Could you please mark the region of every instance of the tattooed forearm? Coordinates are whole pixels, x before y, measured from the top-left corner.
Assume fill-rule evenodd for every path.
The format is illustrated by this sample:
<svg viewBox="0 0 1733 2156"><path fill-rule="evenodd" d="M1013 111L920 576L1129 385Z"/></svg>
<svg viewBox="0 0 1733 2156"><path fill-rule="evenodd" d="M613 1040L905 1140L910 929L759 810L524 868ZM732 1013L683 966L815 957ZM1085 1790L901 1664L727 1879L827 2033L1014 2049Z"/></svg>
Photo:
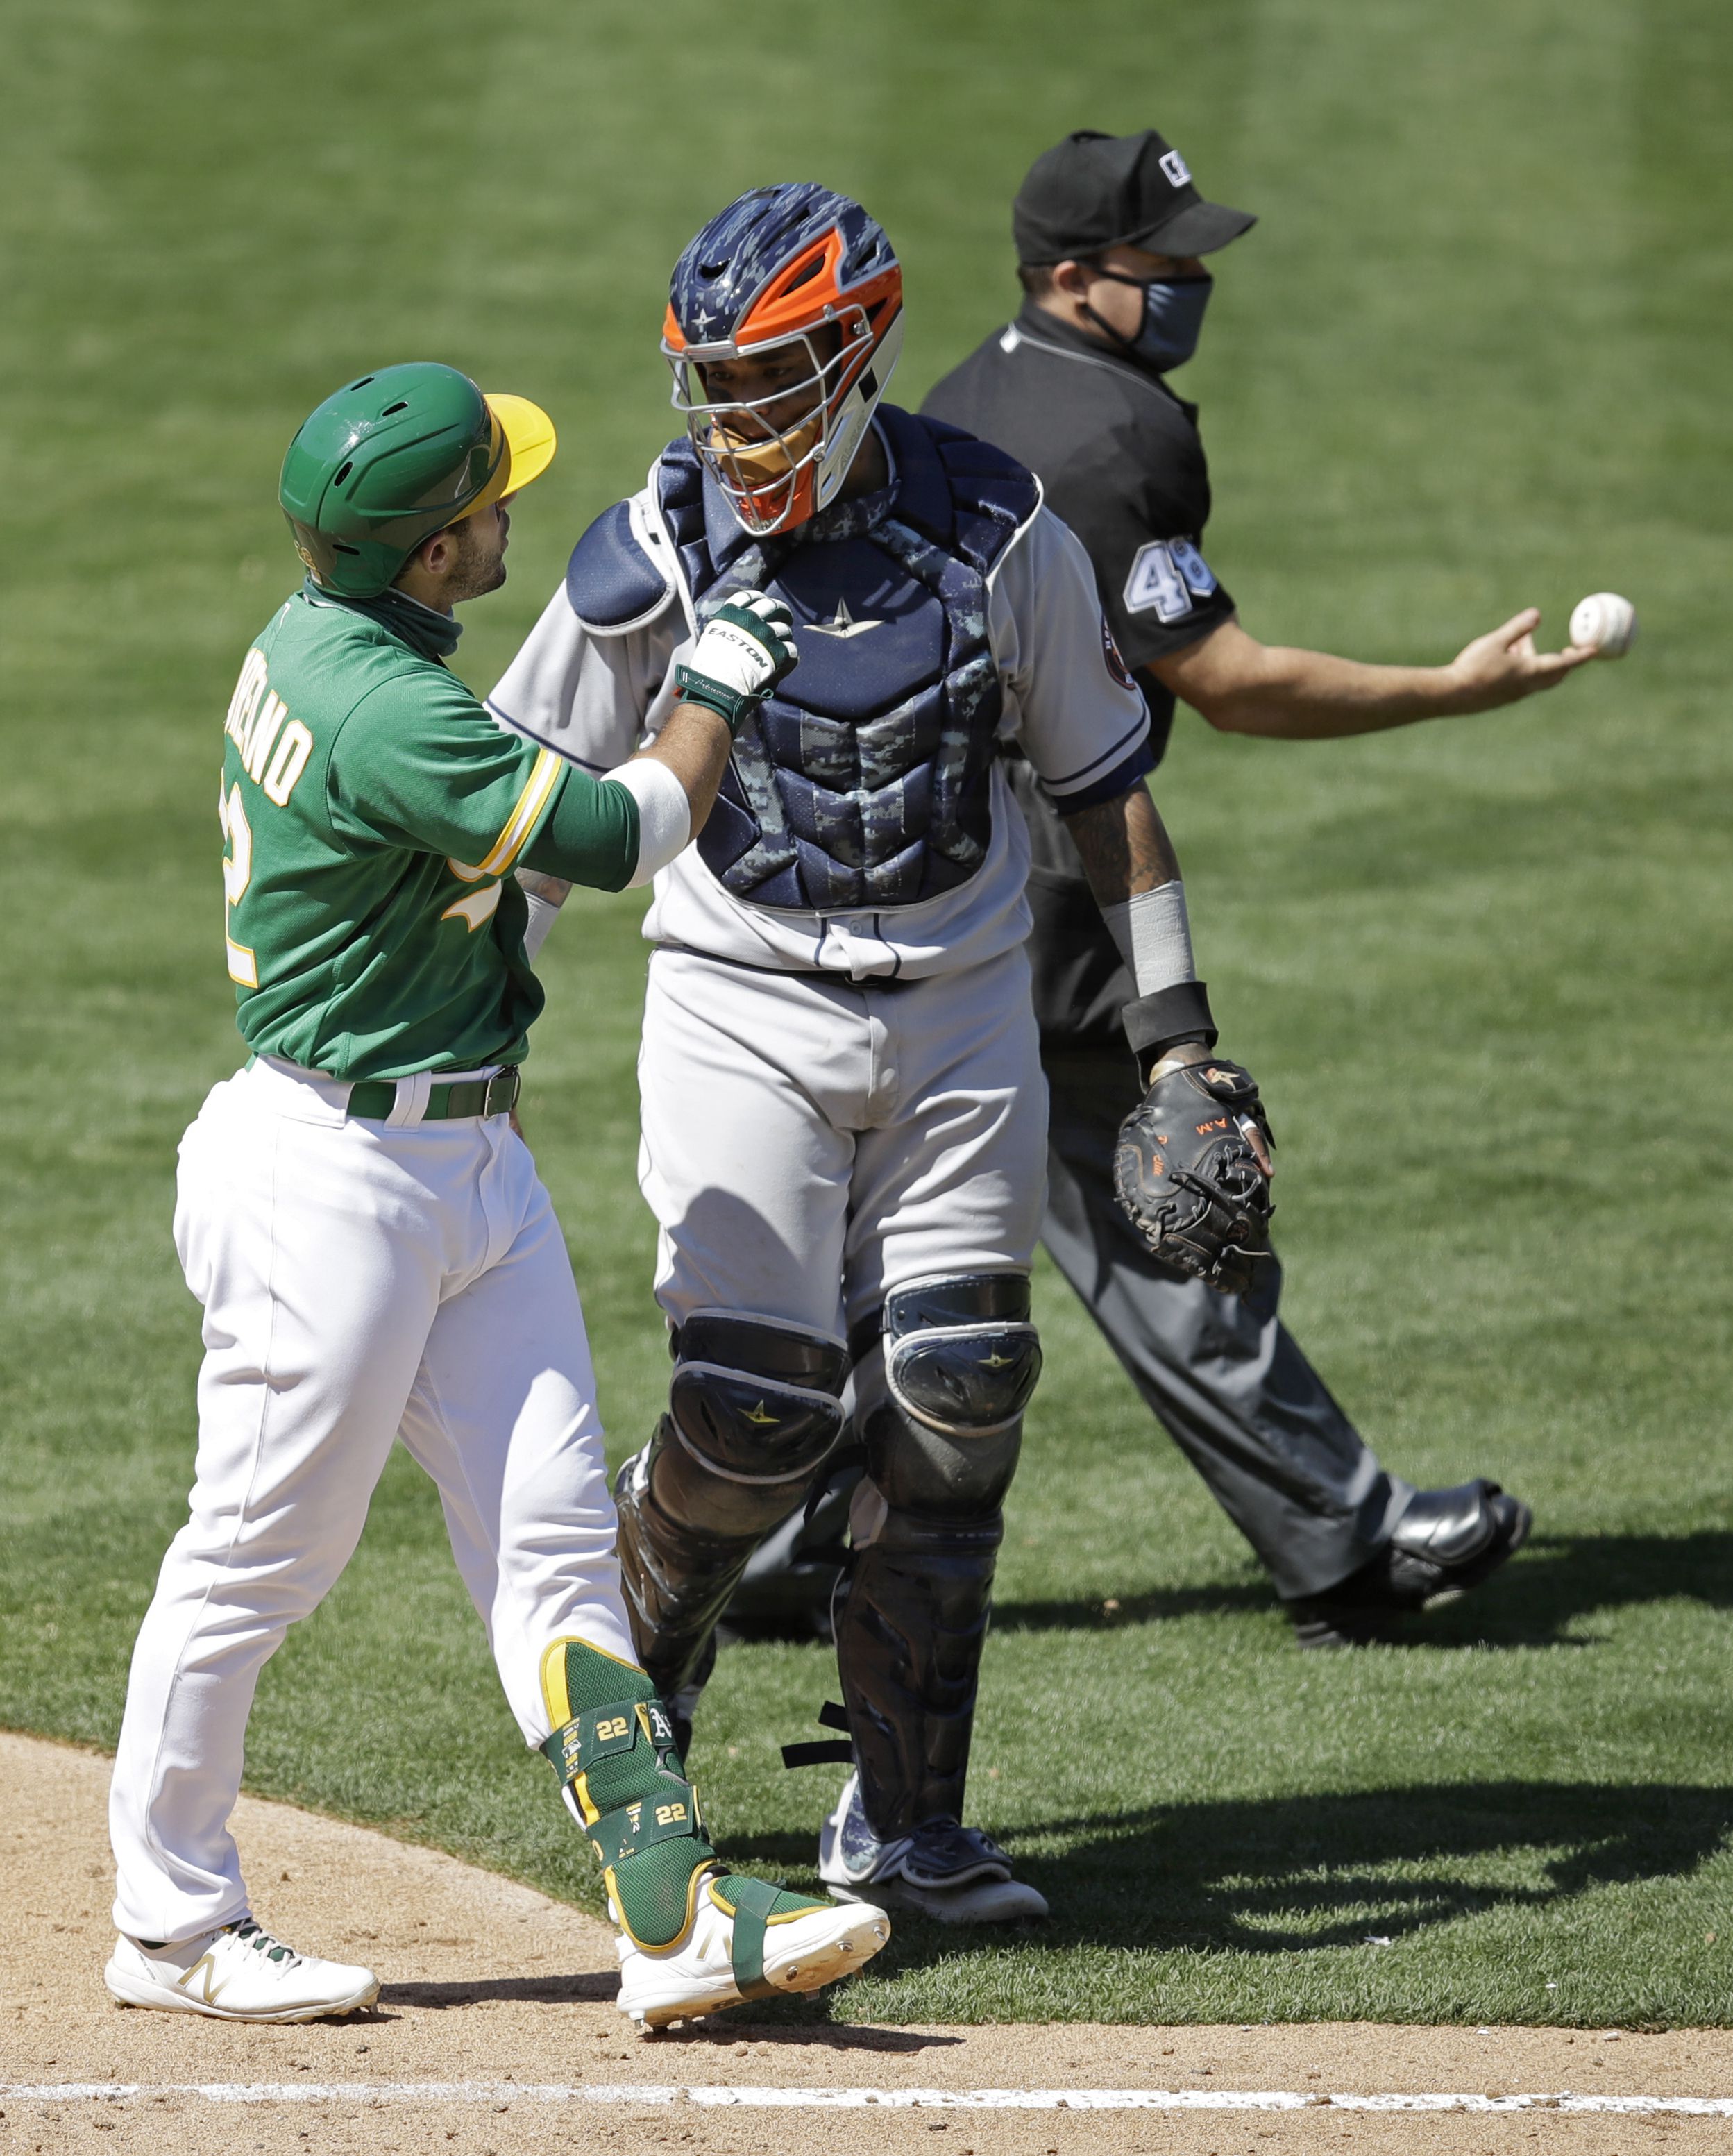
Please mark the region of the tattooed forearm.
<svg viewBox="0 0 1733 2156"><path fill-rule="evenodd" d="M1153 801L1141 781L1122 796L1065 819L1065 829L1078 849L1090 886L1098 902L1105 907L1180 878L1178 861Z"/></svg>

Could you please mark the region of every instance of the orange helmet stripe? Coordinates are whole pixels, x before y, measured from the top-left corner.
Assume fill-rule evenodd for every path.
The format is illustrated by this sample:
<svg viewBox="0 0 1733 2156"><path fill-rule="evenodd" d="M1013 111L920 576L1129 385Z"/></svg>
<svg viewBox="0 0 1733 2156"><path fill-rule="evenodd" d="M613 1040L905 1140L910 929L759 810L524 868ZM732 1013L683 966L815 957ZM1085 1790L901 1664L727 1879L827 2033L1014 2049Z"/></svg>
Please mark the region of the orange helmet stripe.
<svg viewBox="0 0 1733 2156"><path fill-rule="evenodd" d="M836 307L843 301L837 274L843 250L842 234L833 228L818 242L787 263L741 317L734 333L737 344L767 342L808 329L824 318L825 309Z"/></svg>

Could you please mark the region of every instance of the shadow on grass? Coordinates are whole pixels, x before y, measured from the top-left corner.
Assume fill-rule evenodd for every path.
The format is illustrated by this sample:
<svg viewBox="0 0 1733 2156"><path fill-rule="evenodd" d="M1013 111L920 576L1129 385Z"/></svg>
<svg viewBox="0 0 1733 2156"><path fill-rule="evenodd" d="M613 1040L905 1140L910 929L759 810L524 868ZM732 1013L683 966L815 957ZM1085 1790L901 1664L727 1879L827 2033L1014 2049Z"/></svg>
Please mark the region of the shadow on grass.
<svg viewBox="0 0 1733 2156"><path fill-rule="evenodd" d="M1569 1638L1569 1627L1597 1611L1684 1598L1733 1609L1733 1532L1705 1531L1682 1536L1625 1535L1537 1537L1481 1589L1402 1625L1389 1644L1402 1648L1455 1647L1473 1644L1508 1648L1582 1644ZM995 1605L993 1625L997 1632L1114 1629L1128 1624L1277 1609L1274 1593L1263 1583L1248 1581L1126 1594L1114 1600L1010 1601Z"/></svg>
<svg viewBox="0 0 1733 2156"><path fill-rule="evenodd" d="M1495 1647L1565 1644L1568 1628L1597 1612L1679 1599L1696 1600L1718 1609L1733 1609L1733 1532L1705 1531L1679 1536L1624 1534L1537 1537L1482 1590L1430 1614L1405 1635L1404 1644L1456 1645L1479 1640Z"/></svg>
<svg viewBox="0 0 1733 2156"><path fill-rule="evenodd" d="M1414 1786L1364 1792L1174 1805L1127 1813L1054 1819L1006 1835L1023 1876L1048 1895L1053 1919L1006 1935L1043 1950L1075 1946L1281 1953L1362 1944L1370 1935L1395 1938L1488 1911L1543 1909L1605 1885L1686 1876L1717 1853L1733 1829L1733 1789L1669 1784L1612 1785L1512 1781ZM893 1942L878 1967L884 1975L980 1946L982 1939L899 1913ZM743 1862L777 1864L810 1859L810 1843L772 1835L731 1839L731 1855ZM1047 1842L1071 1845L1046 1856Z"/></svg>
<svg viewBox="0 0 1733 2156"><path fill-rule="evenodd" d="M1049 1895L1056 1916L1041 1935L1054 1944L1097 1943L1278 1953L1361 1944L1369 1935L1396 1936L1494 1909L1541 1909L1607 1884L1684 1876L1716 1854L1733 1825L1733 1789L1664 1784L1618 1786L1508 1781L1182 1805L1127 1815L1053 1820L1015 1837L1028 1853L1018 1869ZM1075 1845L1043 1860L1038 1843L1050 1835Z"/></svg>
<svg viewBox="0 0 1733 2156"><path fill-rule="evenodd" d="M1113 1630L1133 1624L1190 1617L1271 1610L1279 1607L1274 1591L1266 1582L1252 1581L1151 1590L1105 1599L995 1601L992 1624L994 1633Z"/></svg>

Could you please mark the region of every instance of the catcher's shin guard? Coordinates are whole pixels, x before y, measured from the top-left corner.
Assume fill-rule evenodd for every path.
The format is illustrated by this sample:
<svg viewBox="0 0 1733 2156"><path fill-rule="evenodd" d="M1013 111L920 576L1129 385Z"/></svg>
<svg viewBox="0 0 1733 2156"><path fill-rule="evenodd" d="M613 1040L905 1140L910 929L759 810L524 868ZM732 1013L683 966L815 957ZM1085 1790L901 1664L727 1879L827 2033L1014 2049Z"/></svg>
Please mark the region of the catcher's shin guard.
<svg viewBox="0 0 1733 2156"><path fill-rule="evenodd" d="M1041 1368L1027 1276L999 1273L918 1283L888 1296L884 1312L884 1395L860 1414L867 1471L851 1512L854 1547L834 1604L838 1662L867 1820L880 1839L893 1840L934 1819L961 1819L978 1672L1002 1522L1001 1505L1016 1469L1023 1414Z"/></svg>
<svg viewBox="0 0 1733 2156"><path fill-rule="evenodd" d="M669 1405L649 1445L624 1466L617 1481L620 1560L636 1645L649 1674L667 1697L679 1694L702 1669L717 1619L757 1543L805 1500L843 1429L841 1392L848 1366L847 1351L838 1342L778 1321L705 1310L694 1314L676 1332Z"/></svg>

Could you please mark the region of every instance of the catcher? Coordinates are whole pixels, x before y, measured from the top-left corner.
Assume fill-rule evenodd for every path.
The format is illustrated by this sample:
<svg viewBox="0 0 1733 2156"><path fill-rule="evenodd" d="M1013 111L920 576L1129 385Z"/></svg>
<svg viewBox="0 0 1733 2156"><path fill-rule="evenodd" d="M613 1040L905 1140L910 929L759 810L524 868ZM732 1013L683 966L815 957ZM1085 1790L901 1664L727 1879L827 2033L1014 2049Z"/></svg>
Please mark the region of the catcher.
<svg viewBox="0 0 1733 2156"><path fill-rule="evenodd" d="M823 1835L819 1873L832 1893L972 1924L1046 1913L1003 1850L963 1818L976 1689L1003 1512L1039 1363L1027 1275L1040 1220L1045 1099L1026 962L1028 838L995 752L1014 735L1065 821L1138 993L1129 1023L1152 1089L1130 1130L1124 1184L1157 1249L1206 1278L1237 1279L1267 1248L1268 1194L1255 1087L1238 1067L1210 1060L1216 1034L1194 967L1179 869L1147 788L1149 712L1106 628L1089 559L1013 458L884 401L901 338L901 272L886 234L857 203L807 182L748 192L711 219L675 264L664 342L688 432L659 453L646 488L589 527L539 624L490 700L502 723L597 768L664 724L695 636L731 593L766 594L789 608L799 665L740 728L711 820L656 880L643 1055L641 1182L662 1229L657 1289L675 1355L668 1411L619 1481L622 1564L640 1657L679 1717L696 1711L716 1622L755 1549L818 1487L843 1430L848 1379L865 1456L836 1633L852 1774ZM556 903L564 886L543 877L537 905Z"/></svg>

